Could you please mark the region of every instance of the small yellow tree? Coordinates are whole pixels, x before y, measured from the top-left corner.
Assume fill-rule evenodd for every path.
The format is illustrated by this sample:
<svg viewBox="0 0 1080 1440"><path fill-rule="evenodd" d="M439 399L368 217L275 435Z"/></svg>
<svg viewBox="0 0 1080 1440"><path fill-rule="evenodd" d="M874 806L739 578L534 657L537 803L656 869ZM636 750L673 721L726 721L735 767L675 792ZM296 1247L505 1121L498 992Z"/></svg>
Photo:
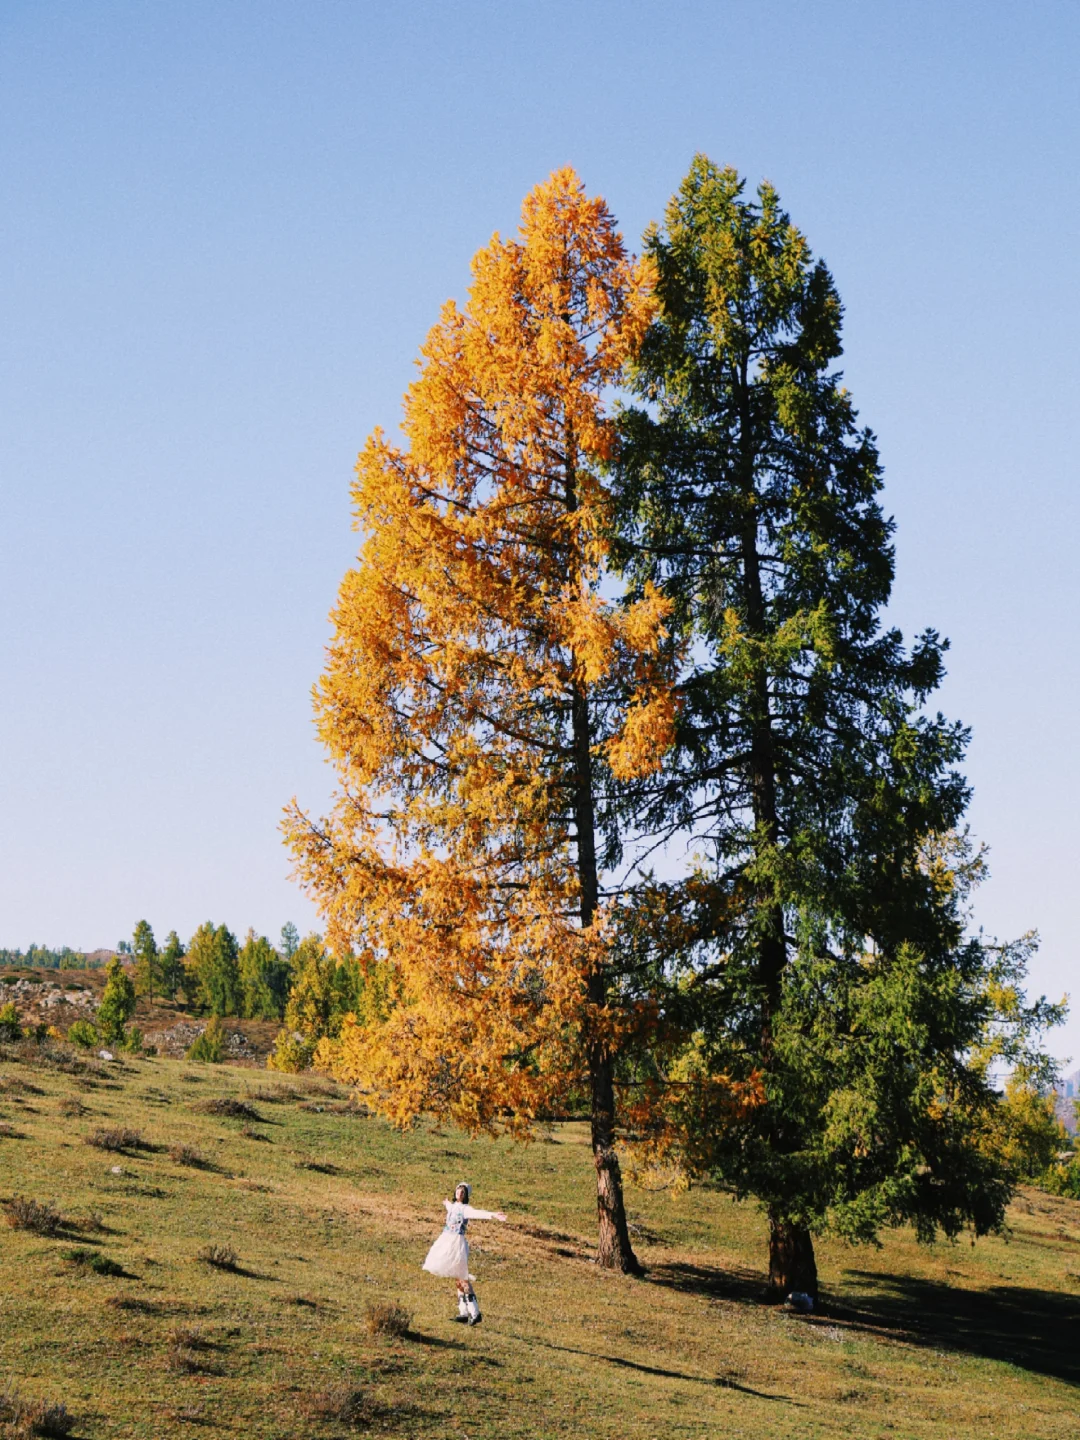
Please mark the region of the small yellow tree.
<svg viewBox="0 0 1080 1440"><path fill-rule="evenodd" d="M617 603L607 566L610 503L603 476L616 439L604 397L636 352L653 311L649 270L628 257L603 200L588 197L573 170L562 170L526 198L519 238L493 241L475 256L467 305L448 303L422 350L420 374L405 399L404 449L375 432L360 456L353 494L364 547L341 587L326 670L315 692L319 733L338 770L342 788L332 817L315 824L293 806L285 823L300 875L322 907L334 948L389 967L394 980L381 1014L345 1026L318 1056L338 1077L366 1087L369 1102L402 1125L428 1112L467 1128L526 1136L536 1115L560 1108L572 1086L590 1098L602 1265L637 1270L627 1230L616 1151L615 1065L623 1048L653 1022L653 1006L622 982L606 916L604 875L619 851L621 787L657 768L673 734L674 704L664 644L667 604L649 586L635 603Z"/></svg>

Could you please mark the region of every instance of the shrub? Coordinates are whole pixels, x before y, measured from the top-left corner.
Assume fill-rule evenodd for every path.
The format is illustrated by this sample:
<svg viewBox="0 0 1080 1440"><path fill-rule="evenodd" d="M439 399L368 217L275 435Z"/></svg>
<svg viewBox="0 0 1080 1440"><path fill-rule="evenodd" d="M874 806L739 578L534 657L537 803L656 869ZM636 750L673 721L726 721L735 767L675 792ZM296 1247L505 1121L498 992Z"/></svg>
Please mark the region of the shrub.
<svg viewBox="0 0 1080 1440"><path fill-rule="evenodd" d="M170 1158L174 1163L198 1169L213 1169L212 1162L198 1150L185 1144L177 1144L170 1147L168 1153Z"/></svg>
<svg viewBox="0 0 1080 1440"><path fill-rule="evenodd" d="M168 1367L175 1372L190 1374L219 1375L221 1370L212 1363L206 1355L184 1345L175 1344L170 1347L167 1357Z"/></svg>
<svg viewBox="0 0 1080 1440"><path fill-rule="evenodd" d="M98 1031L91 1021L84 1019L78 1019L69 1026L67 1036L69 1042L85 1049L97 1048L99 1042Z"/></svg>
<svg viewBox="0 0 1080 1440"><path fill-rule="evenodd" d="M336 1422L354 1426L368 1424L373 1416L373 1407L364 1392L343 1382L324 1389L311 1392L301 1403L301 1408L306 1417L314 1420Z"/></svg>
<svg viewBox="0 0 1080 1440"><path fill-rule="evenodd" d="M412 1313L396 1302L370 1301L365 1305L365 1323L369 1334L399 1337L406 1335L410 1329L412 1321Z"/></svg>
<svg viewBox="0 0 1080 1440"><path fill-rule="evenodd" d="M270 1137L254 1128L252 1124L245 1124L241 1129L240 1134L245 1138L266 1143L270 1143Z"/></svg>
<svg viewBox="0 0 1080 1440"><path fill-rule="evenodd" d="M198 1327L188 1326L178 1326L173 1329L167 1337L171 1346L195 1351L206 1350L213 1348L211 1342L205 1338L202 1332Z"/></svg>
<svg viewBox="0 0 1080 1440"><path fill-rule="evenodd" d="M209 1244L202 1247L197 1254L197 1259L201 1262L216 1269L233 1272L238 1269L239 1263L237 1254L231 1247L215 1244Z"/></svg>
<svg viewBox="0 0 1080 1440"><path fill-rule="evenodd" d="M51 1204L43 1204L22 1195L16 1195L3 1203L5 1221L11 1228L20 1229L47 1236L54 1236L62 1230L65 1224L64 1218Z"/></svg>
<svg viewBox="0 0 1080 1440"><path fill-rule="evenodd" d="M225 1057L225 1035L221 1019L215 1015L210 1019L202 1032L188 1049L186 1053L186 1058L193 1061L205 1063L221 1063Z"/></svg>
<svg viewBox="0 0 1080 1440"><path fill-rule="evenodd" d="M252 1107L244 1102L229 1098L215 1098L196 1103L192 1108L200 1112L212 1115L243 1119L251 1121L262 1122L264 1118Z"/></svg>
<svg viewBox="0 0 1080 1440"><path fill-rule="evenodd" d="M99 1275L124 1277L126 1273L121 1265L101 1253L85 1247L76 1247L61 1253L61 1259L74 1266L90 1270Z"/></svg>
<svg viewBox="0 0 1080 1440"><path fill-rule="evenodd" d="M147 1150L153 1148L138 1131L125 1127L108 1127L95 1129L86 1139L86 1144L111 1152L122 1153L129 1150Z"/></svg>
<svg viewBox="0 0 1080 1440"><path fill-rule="evenodd" d="M0 1040L18 1040L21 1036L21 1027L17 1011L13 1001L9 1001L0 1007Z"/></svg>
<svg viewBox="0 0 1080 1440"><path fill-rule="evenodd" d="M135 1054L141 1053L143 1048L143 1032L137 1027L133 1025L126 1030L119 1047L128 1053Z"/></svg>
<svg viewBox="0 0 1080 1440"><path fill-rule="evenodd" d="M71 1434L75 1425L75 1419L64 1404L27 1400L22 1398L15 1387L9 1385L0 1396L0 1422L5 1422L15 1427L17 1433L26 1437L39 1437L43 1440L61 1440Z"/></svg>
<svg viewBox="0 0 1080 1440"><path fill-rule="evenodd" d="M61 1099L58 1108L60 1114L69 1118L79 1118L88 1113L88 1107L76 1097L68 1097Z"/></svg>

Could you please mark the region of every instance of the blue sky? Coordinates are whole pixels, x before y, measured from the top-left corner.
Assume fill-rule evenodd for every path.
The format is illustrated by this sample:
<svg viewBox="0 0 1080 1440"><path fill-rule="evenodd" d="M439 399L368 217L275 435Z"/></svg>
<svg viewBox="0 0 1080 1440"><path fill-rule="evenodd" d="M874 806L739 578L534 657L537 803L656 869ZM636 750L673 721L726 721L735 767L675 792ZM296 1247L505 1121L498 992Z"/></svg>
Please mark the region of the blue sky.
<svg viewBox="0 0 1080 1440"><path fill-rule="evenodd" d="M0 0L0 816L0 944L114 944L141 917L186 936L206 917L275 934L288 917L308 928L315 914L291 884L276 824L291 794L318 810L332 784L313 738L309 706L336 587L355 550L346 492L356 452L374 424L394 426L417 348L445 296L463 292L470 256L497 229L512 230L523 194L567 161L610 203L632 243L660 212L696 150L771 182L835 276L846 305L846 379L883 452L887 505L899 523L894 618L909 632L932 624L953 640L942 708L972 726L973 829L990 845L992 878L978 897L979 920L1001 936L1041 929L1036 988L1079 993L1072 904L1080 775L1073 738L1078 710L1076 410L1080 137L1080 7L1072 3L679 3L393 4L242 0L125 3ZM1054 1048L1080 1055L1080 1013Z"/></svg>

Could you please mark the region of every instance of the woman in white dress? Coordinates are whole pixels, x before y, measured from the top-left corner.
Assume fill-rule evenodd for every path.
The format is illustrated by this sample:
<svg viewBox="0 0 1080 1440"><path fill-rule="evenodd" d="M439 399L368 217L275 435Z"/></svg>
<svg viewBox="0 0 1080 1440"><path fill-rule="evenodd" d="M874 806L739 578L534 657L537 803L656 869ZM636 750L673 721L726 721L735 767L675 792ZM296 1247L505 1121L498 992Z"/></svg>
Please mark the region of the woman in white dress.
<svg viewBox="0 0 1080 1440"><path fill-rule="evenodd" d="M468 1266L469 1249L466 1234L467 1225L470 1220L507 1220L503 1212L489 1212L473 1208L469 1203L470 1186L462 1181L455 1189L453 1201L447 1200L443 1202L447 1212L444 1229L431 1247L423 1264L423 1269L437 1276L456 1279L458 1307L457 1320L473 1325L480 1323L482 1318Z"/></svg>

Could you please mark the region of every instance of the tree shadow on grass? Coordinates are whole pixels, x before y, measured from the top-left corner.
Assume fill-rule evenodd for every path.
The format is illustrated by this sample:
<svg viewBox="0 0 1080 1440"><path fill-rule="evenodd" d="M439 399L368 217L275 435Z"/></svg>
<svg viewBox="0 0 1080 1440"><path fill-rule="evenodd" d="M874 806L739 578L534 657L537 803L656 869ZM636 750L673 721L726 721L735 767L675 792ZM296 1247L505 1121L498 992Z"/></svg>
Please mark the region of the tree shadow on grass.
<svg viewBox="0 0 1080 1440"><path fill-rule="evenodd" d="M976 1289L961 1288L910 1275L847 1270L842 1295L824 1295L818 1313L801 1319L810 1326L823 1320L916 1345L966 1353L1004 1362L1080 1386L1080 1352L1074 1340L1080 1324L1080 1297L1056 1291L1005 1285ZM746 1304L761 1304L768 1294L763 1274L749 1270L729 1271L682 1263L664 1263L648 1267L647 1281L680 1291Z"/></svg>
<svg viewBox="0 0 1080 1440"><path fill-rule="evenodd" d="M909 1275L848 1270L845 1287L848 1293L827 1303L827 1316L855 1328L895 1335L911 1343L962 1352L1004 1362L1080 1386L1080 1351L1075 1343L1080 1321L1080 1297L1055 1291L1007 1285L975 1289L960 1288ZM850 1292L856 1289L866 1292L856 1299Z"/></svg>
<svg viewBox="0 0 1080 1440"><path fill-rule="evenodd" d="M663 1262L647 1265L645 1277L647 1282L680 1292L745 1303L759 1303L768 1298L768 1291L765 1277L759 1272L748 1269L727 1270L681 1262Z"/></svg>
<svg viewBox="0 0 1080 1440"><path fill-rule="evenodd" d="M468 1349L462 1342L427 1334L410 1328L402 1334L402 1338L431 1348L460 1351Z"/></svg>
<svg viewBox="0 0 1080 1440"><path fill-rule="evenodd" d="M604 1354L562 1345L536 1338L529 1339L507 1332L503 1332L531 1347L540 1347L557 1352L581 1357L653 1377L677 1380L709 1387L718 1387L733 1390L757 1398L801 1407L801 1403L785 1395L763 1392L737 1382L728 1376L712 1377L692 1374L677 1370L646 1364L623 1357Z"/></svg>

